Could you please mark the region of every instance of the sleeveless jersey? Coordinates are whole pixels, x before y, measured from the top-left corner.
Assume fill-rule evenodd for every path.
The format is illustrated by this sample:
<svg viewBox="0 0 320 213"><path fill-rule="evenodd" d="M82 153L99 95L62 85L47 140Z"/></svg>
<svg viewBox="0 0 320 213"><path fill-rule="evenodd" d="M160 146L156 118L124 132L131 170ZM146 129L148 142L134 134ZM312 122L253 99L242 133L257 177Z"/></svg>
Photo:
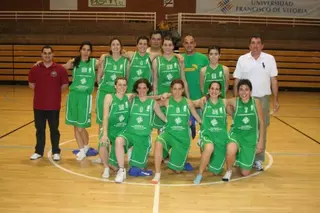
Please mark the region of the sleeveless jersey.
<svg viewBox="0 0 320 213"><path fill-rule="evenodd" d="M95 68L96 70L96 59L94 58L90 58L90 60L86 62L82 61L81 60L78 67L74 67L73 70L72 74L73 78L72 83L70 87L70 91L84 92L88 94L92 93L94 89L94 85L96 77Z"/></svg>
<svg viewBox="0 0 320 213"><path fill-rule="evenodd" d="M152 126L153 115L154 101L153 99L147 99L143 102L138 98L140 97L135 97L131 105L129 121L128 120L128 125L126 129L126 131L141 136L150 136L153 127Z"/></svg>
<svg viewBox="0 0 320 213"><path fill-rule="evenodd" d="M226 97L225 90L225 76L223 68L224 67L220 64L219 63L216 69L212 69L210 65L207 66L204 78L204 89L203 87L204 94L208 94L208 88L210 84L212 81L216 81L220 83L221 85L221 97L224 98Z"/></svg>
<svg viewBox="0 0 320 213"><path fill-rule="evenodd" d="M188 135L189 137L189 130L190 132L189 124L190 112L188 103L186 98L183 97L180 102L175 101L173 97L170 97L169 100L168 106L166 111L167 121L167 122L164 127L164 131L168 132L177 137L182 137Z"/></svg>
<svg viewBox="0 0 320 213"><path fill-rule="evenodd" d="M111 57L113 56L106 56L105 58L104 65L103 76L100 82L99 83L99 89L108 93L115 93L115 89L114 87L116 78L119 77L125 77L126 72L127 68L128 59L122 56L116 61Z"/></svg>
<svg viewBox="0 0 320 213"><path fill-rule="evenodd" d="M119 132L121 131L127 126L129 114L129 101L127 96L126 95L121 99L118 98L115 94L111 94L113 99L112 98L112 103L109 110L108 128L108 132Z"/></svg>
<svg viewBox="0 0 320 213"><path fill-rule="evenodd" d="M254 145L256 144L258 137L259 132L258 130L258 126L259 124L255 101L253 97L249 99L248 103L243 103L239 97L236 100L236 108L233 117L233 123L230 136L232 137L233 132L240 135L241 136L246 140L244 141L254 141Z"/></svg>
<svg viewBox="0 0 320 213"><path fill-rule="evenodd" d="M152 66L149 53L147 53L143 56L142 56L136 51L133 56L131 60L129 73L128 80L128 87L127 91L130 93L132 92L134 84L136 81L142 78L144 78L148 79L149 82L152 83Z"/></svg>
<svg viewBox="0 0 320 213"><path fill-rule="evenodd" d="M173 80L178 79L179 79L181 75L180 72L180 67L178 59L176 56L173 56L171 60L169 61L163 56L159 56L155 59L157 60L158 76L158 82L156 94L162 94L166 92L170 92L170 85Z"/></svg>
<svg viewBox="0 0 320 213"><path fill-rule="evenodd" d="M202 115L202 124L200 128L201 132L205 130L209 131L213 134L219 136L216 134L223 134L222 136L226 135L227 129L227 116L223 99L219 98L217 103L215 104L210 101L210 99L208 100L207 101L204 107Z"/></svg>

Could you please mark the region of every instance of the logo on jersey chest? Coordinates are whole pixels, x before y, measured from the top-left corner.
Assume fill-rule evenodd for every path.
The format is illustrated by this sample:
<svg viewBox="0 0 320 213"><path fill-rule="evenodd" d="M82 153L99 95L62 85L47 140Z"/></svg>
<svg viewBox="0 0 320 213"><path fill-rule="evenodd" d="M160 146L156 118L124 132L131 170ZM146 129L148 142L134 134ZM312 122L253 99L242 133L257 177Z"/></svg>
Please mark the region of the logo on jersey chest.
<svg viewBox="0 0 320 213"><path fill-rule="evenodd" d="M53 77L56 77L57 76L57 72L55 71L53 71L49 74Z"/></svg>

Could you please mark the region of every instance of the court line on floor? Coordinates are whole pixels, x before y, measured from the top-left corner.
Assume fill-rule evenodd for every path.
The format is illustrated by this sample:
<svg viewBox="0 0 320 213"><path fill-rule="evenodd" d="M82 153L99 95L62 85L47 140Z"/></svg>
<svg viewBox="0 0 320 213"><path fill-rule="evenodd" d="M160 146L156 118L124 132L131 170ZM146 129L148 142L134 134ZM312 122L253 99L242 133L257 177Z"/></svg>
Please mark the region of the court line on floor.
<svg viewBox="0 0 320 213"><path fill-rule="evenodd" d="M48 160L56 167L66 172L80 177L84 177L89 179L101 181L106 182L110 182L114 183L114 181L112 180L95 177L86 175L72 171L61 166L56 162L52 159L52 150L49 150L47 154ZM192 187L220 184L225 184L225 182L221 181L214 181L216 182L212 182L202 183L197 185L192 183L188 184L161 184L161 186L172 187L177 187L194 186ZM260 174L263 172L255 172L245 177L244 177L235 178L233 179L229 181L232 182L249 178ZM126 181L122 184L134 185L149 186L154 186L154 184L150 183L144 183L130 182ZM273 158L271 154L266 151L266 155L268 156L269 160L268 165L265 167L265 171L269 169L272 166L273 162ZM64 142L60 143L60 147L61 146L76 140L75 139L71 139ZM91 137L98 136L96 135L92 135Z"/></svg>
<svg viewBox="0 0 320 213"><path fill-rule="evenodd" d="M159 212L159 208L160 194L160 185L159 183L155 185L154 193L153 208L153 213L157 213Z"/></svg>
<svg viewBox="0 0 320 213"><path fill-rule="evenodd" d="M310 136L298 129L288 123L276 116L273 116L274 118L288 126L295 130L306 137L319 144L320 144L320 142L314 138Z"/></svg>
<svg viewBox="0 0 320 213"><path fill-rule="evenodd" d="M0 136L0 140L1 139L19 130L29 125L34 122L34 121L35 120L31 121L13 130L7 133L5 133L5 134Z"/></svg>

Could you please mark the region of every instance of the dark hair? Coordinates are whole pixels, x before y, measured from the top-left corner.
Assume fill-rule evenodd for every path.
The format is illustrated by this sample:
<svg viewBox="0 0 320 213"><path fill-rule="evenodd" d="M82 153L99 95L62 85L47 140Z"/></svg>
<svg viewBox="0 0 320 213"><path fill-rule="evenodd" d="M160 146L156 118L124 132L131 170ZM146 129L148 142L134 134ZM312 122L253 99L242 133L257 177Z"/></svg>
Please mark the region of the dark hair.
<svg viewBox="0 0 320 213"><path fill-rule="evenodd" d="M114 86L115 85L117 84L119 80L125 80L127 83L127 79L124 77L117 77L115 80Z"/></svg>
<svg viewBox="0 0 320 213"><path fill-rule="evenodd" d="M122 48L122 44L121 40L115 37L111 39L109 43L110 48L109 53L111 56L112 54L111 45L113 41L117 40L120 44L121 50L120 48L120 53L121 55Z"/></svg>
<svg viewBox="0 0 320 213"><path fill-rule="evenodd" d="M51 51L52 52L53 52L53 48L49 45L44 45L41 50L42 53L44 49L50 49Z"/></svg>
<svg viewBox="0 0 320 213"><path fill-rule="evenodd" d="M184 83L181 79L176 79L172 81L170 85L171 90L175 84L179 84L182 85L183 90L185 88ZM183 96L187 96L185 94L185 90L182 95Z"/></svg>
<svg viewBox="0 0 320 213"><path fill-rule="evenodd" d="M261 36L258 34L254 35L253 34L250 38L249 43L250 45L253 38L259 39L258 38L261 40L261 44L263 44L263 40Z"/></svg>
<svg viewBox="0 0 320 213"><path fill-rule="evenodd" d="M149 94L152 90L152 88L151 83L147 80L149 79L144 78L140 78L142 79L137 80L134 84L132 92L137 93L138 93L137 91L139 84L143 83L147 86L148 90L147 94Z"/></svg>
<svg viewBox="0 0 320 213"><path fill-rule="evenodd" d="M194 40L195 42L195 37L193 35L189 34L188 33L185 37L184 35L183 41L184 41L186 37L192 37Z"/></svg>
<svg viewBox="0 0 320 213"><path fill-rule="evenodd" d="M240 87L243 85L247 85L250 89L251 92L252 90L252 82L251 84L250 80L246 79L241 79L238 83L237 87L237 91L239 91Z"/></svg>
<svg viewBox="0 0 320 213"><path fill-rule="evenodd" d="M156 31L152 31L150 35L150 39L152 36L153 35L160 34L162 40L163 38L163 36L161 31L159 30L154 30Z"/></svg>
<svg viewBox="0 0 320 213"><path fill-rule="evenodd" d="M93 51L93 47L91 46L93 46L91 42L89 41L85 41L83 42L82 42L80 46L79 51L82 51L80 50L84 47L82 46L88 45L90 48L91 53ZM81 55L79 56L77 56L74 58L73 67L78 67L80 63L81 59ZM89 62L91 58L90 55L87 62Z"/></svg>
<svg viewBox="0 0 320 213"><path fill-rule="evenodd" d="M176 79L172 81L170 85L170 88L174 88L172 87L176 84L181 84L184 89L185 87L184 86L184 82L180 79Z"/></svg>
<svg viewBox="0 0 320 213"><path fill-rule="evenodd" d="M148 44L149 42L149 38L145 36L139 36L137 39L137 43L136 41L137 45L140 41L141 40L146 40Z"/></svg>
<svg viewBox="0 0 320 213"><path fill-rule="evenodd" d="M217 50L217 51L220 56L220 49L222 49L218 46L212 45L214 46L209 46L208 49L208 54L209 54L211 50Z"/></svg>
<svg viewBox="0 0 320 213"><path fill-rule="evenodd" d="M171 43L174 44L172 37L168 36L167 36L165 37L164 38L162 42L162 44L163 44L165 40L173 42Z"/></svg>
<svg viewBox="0 0 320 213"><path fill-rule="evenodd" d="M216 81L211 81L208 87L208 89L209 91L213 83L214 84L215 83L219 85L219 91L220 89L220 92L222 87L220 82ZM206 94L206 98L207 100L211 97L210 96L209 94ZM221 93L218 97L220 98L221 97Z"/></svg>

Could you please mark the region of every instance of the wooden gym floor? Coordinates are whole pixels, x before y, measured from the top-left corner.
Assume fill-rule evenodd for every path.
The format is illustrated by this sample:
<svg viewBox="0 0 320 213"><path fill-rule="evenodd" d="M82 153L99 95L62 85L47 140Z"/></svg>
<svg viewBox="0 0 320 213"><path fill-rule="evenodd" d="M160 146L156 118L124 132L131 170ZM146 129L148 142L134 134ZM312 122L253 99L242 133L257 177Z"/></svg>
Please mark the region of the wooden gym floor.
<svg viewBox="0 0 320 213"><path fill-rule="evenodd" d="M47 144L44 158L34 161L29 160L30 155L34 152L35 138L35 130L33 120L32 101L33 91L26 86L0 86L0 173L0 212L7 213L27 212L38 213L64 212L69 213L98 213L103 212L118 213L122 212L141 213L157 212L166 213L174 212L189 213L219 212L223 213L272 212L318 212L320 204L320 94L303 92L280 92L280 111L272 118L268 133L267 159L265 163L266 171L261 173L255 173L249 177L242 179L237 173L233 177L233 182L227 183L222 183L219 177L215 177L207 172L202 185L196 186L192 184L199 164L199 150L196 144L197 138L193 141L189 156L189 162L196 168L194 171L176 175L164 168L160 185L149 185L151 177L139 178L128 177L125 184L113 184L114 172L107 181L100 178L103 169L101 165L94 164L90 161L96 157L91 157L81 162L76 161L71 149L77 148L72 127L64 124L65 107L61 109L60 122L62 160L57 163L49 159L51 146L47 127ZM97 126L93 121L93 126L88 129L90 136L90 145L97 149ZM153 158L150 157L149 168L153 170ZM63 93L63 106L67 94ZM95 112L91 119L95 121Z"/></svg>

